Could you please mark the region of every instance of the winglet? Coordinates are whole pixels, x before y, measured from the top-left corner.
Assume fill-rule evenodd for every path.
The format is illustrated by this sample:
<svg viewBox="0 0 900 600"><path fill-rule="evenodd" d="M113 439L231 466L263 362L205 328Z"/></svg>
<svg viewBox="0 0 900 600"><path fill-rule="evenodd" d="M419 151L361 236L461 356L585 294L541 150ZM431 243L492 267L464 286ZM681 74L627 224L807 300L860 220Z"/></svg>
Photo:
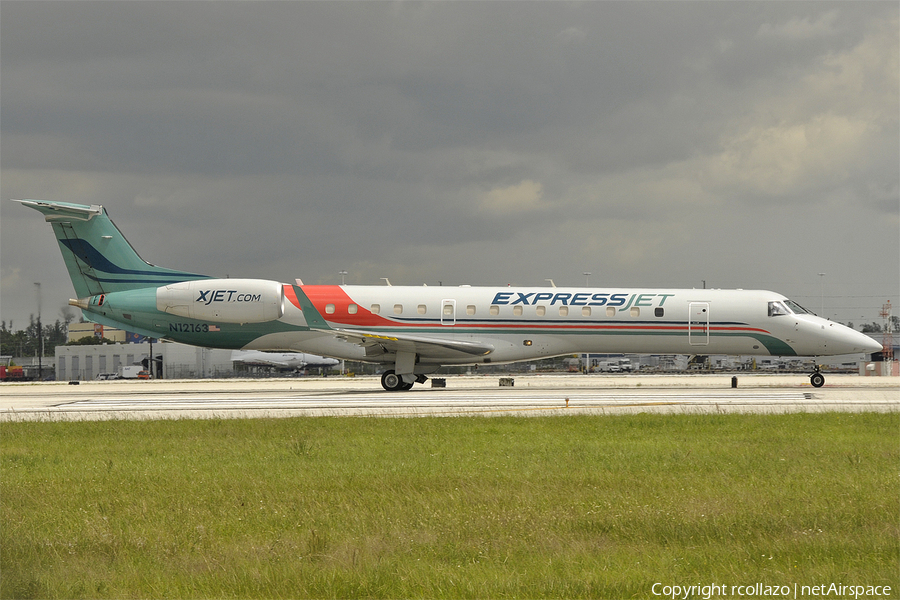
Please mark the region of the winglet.
<svg viewBox="0 0 900 600"><path fill-rule="evenodd" d="M295 285L291 286L296 297L308 326L313 329L329 330L333 328L326 322L315 308L312 303L303 291L301 287Z"/></svg>

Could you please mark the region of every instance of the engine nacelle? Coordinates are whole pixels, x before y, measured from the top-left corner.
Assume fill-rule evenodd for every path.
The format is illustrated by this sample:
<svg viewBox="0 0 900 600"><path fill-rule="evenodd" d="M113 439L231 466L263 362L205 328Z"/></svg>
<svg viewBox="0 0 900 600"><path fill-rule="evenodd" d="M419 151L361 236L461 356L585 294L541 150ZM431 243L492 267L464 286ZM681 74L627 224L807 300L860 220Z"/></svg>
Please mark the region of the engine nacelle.
<svg viewBox="0 0 900 600"><path fill-rule="evenodd" d="M206 279L178 283L157 288L156 293L156 304L159 311L192 319L228 323L257 323L275 320L284 315L284 299L283 284L273 281L254 279Z"/></svg>

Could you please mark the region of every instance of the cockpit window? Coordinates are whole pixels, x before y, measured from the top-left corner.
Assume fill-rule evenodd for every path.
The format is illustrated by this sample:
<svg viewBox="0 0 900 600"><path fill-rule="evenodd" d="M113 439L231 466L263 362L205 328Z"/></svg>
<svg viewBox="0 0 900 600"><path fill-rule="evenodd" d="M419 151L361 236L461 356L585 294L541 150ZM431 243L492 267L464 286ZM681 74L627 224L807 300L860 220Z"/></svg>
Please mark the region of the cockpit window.
<svg viewBox="0 0 900 600"><path fill-rule="evenodd" d="M793 301L786 299L782 301L773 301L768 303L768 313L770 317L774 316L794 314L814 314Z"/></svg>
<svg viewBox="0 0 900 600"><path fill-rule="evenodd" d="M768 314L770 317L783 315L787 315L791 314L789 310L785 305L785 304L779 301L772 301L768 303Z"/></svg>
<svg viewBox="0 0 900 600"><path fill-rule="evenodd" d="M794 314L814 314L812 313L795 302L791 300L785 300L784 303Z"/></svg>

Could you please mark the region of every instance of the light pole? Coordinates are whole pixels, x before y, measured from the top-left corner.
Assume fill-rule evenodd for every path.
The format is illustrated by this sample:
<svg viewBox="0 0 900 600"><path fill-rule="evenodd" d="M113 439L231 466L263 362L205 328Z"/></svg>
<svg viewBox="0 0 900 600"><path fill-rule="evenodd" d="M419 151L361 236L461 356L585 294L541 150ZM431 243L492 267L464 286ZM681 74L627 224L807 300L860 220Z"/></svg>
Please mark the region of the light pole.
<svg viewBox="0 0 900 600"><path fill-rule="evenodd" d="M42 381L42 367L43 345L43 336L41 318L41 285L38 281L34 283L37 289L38 316L37 320L38 346L38 367L39 365L38 381Z"/></svg>
<svg viewBox="0 0 900 600"><path fill-rule="evenodd" d="M345 283L345 275L349 273L345 270L342 270L338 272L341 276L342 280L341 285L344 285Z"/></svg>
<svg viewBox="0 0 900 600"><path fill-rule="evenodd" d="M589 287L589 279L588 279L591 274L590 272L583 272L583 274L585 277L585 287Z"/></svg>
<svg viewBox="0 0 900 600"><path fill-rule="evenodd" d="M820 316L824 317L824 278L827 273L817 273L820 278Z"/></svg>

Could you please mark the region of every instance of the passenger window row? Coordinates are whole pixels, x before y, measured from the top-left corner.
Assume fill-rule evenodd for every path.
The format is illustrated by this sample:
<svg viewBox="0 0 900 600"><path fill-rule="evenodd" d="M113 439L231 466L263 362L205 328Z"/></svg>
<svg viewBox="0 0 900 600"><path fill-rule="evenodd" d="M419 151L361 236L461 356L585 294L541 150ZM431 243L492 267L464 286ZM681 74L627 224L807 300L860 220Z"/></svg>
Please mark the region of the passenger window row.
<svg viewBox="0 0 900 600"><path fill-rule="evenodd" d="M582 306L580 312L582 317L588 317L595 316L591 306ZM548 307L544 305L538 305L534 307L536 316L546 316ZM618 313L618 308L610 306L605 308L605 317L615 317ZM525 306L518 305L513 307L513 316L525 316ZM558 316L565 317L570 315L570 306L558 306ZM628 312L630 316L635 318L641 316L641 307L631 307ZM491 316L500 316L500 305L491 305L488 311ZM453 305L447 303L443 308L443 314L448 317L453 315ZM401 304L393 304L393 314L402 315L405 307ZM476 305L466 305L466 313L469 317L476 315ZM657 306L654 310L654 316L661 319L665 314L665 309ZM424 316L427 312L427 305L419 304L416 308L417 314ZM381 304L372 304L370 310L372 314L381 314ZM335 304L326 304L326 314L334 314L336 309ZM356 314L358 310L357 304L349 304L348 309L348 314Z"/></svg>

